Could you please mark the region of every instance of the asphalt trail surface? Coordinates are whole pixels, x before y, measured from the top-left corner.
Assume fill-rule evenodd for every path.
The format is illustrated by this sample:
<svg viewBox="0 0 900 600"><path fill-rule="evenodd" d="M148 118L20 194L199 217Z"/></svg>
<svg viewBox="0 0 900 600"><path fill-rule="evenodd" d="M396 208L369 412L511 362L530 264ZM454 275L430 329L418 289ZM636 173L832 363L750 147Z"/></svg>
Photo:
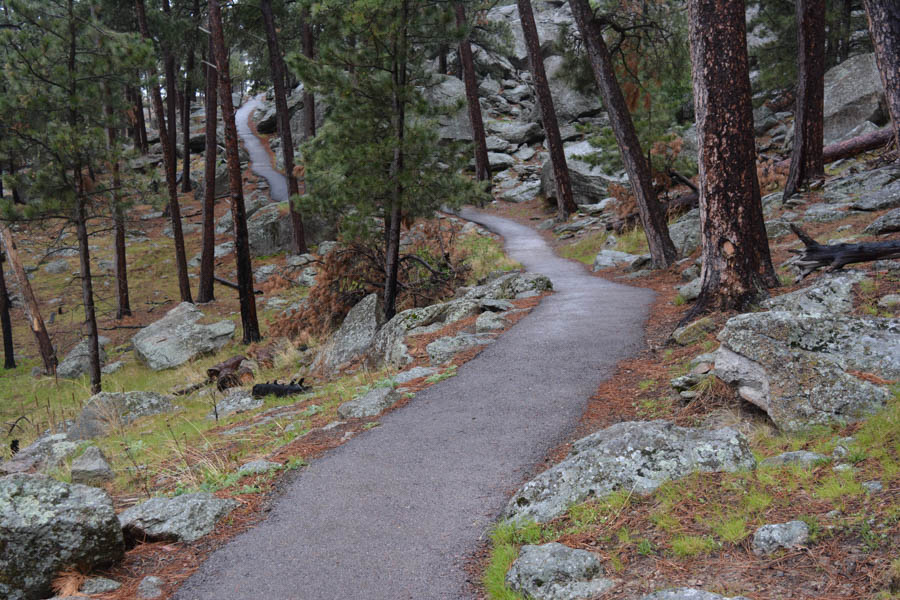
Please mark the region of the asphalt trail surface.
<svg viewBox="0 0 900 600"><path fill-rule="evenodd" d="M249 123L249 119L257 108L263 105L261 98L265 95L260 95L249 100L236 111L235 116L237 132L250 158L251 171L266 180L269 186L270 199L274 202L282 202L288 200L289 196L286 176L274 168L271 157L264 147L262 141L253 132Z"/></svg>
<svg viewBox="0 0 900 600"><path fill-rule="evenodd" d="M571 432L598 384L611 375L617 362L641 349L643 326L653 295L650 291L624 286L590 276L581 265L558 258L534 230L504 219L465 209L461 215L504 236L508 253L530 270L548 275L557 291L452 377L417 394L407 405L382 417L380 426L363 433L315 461L290 482L265 521L216 551L174 596L182 600L287 600L415 600L471 598L472 592L463 567L498 516L511 494L531 475L548 452Z"/></svg>

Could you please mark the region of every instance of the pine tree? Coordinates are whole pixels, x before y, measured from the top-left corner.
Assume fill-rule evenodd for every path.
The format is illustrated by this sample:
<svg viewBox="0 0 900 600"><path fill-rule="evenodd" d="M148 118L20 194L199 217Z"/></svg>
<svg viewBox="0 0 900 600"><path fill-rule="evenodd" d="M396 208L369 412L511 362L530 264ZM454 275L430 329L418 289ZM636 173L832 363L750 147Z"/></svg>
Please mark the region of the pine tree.
<svg viewBox="0 0 900 600"><path fill-rule="evenodd" d="M338 217L341 234L348 239L379 240L384 249L383 303L385 320L395 315L398 265L406 257L400 256L400 230L403 219L430 214L442 205L452 206L478 197L478 186L459 175L464 159L459 146L438 144L435 109L426 103L421 91L434 83L434 74L425 69L425 53L415 49L440 43L440 31L458 31L447 23L455 16L442 5L422 0L355 0L349 1L325 0L309 3L310 18L321 30L316 59L294 53L288 60L307 88L313 90L329 108L329 117L315 138L302 147L309 192L303 199L304 213L321 212ZM459 42L448 35L447 43Z"/></svg>
<svg viewBox="0 0 900 600"><path fill-rule="evenodd" d="M119 149L107 137L107 129L123 127L126 105L112 106L116 98L124 101L126 84L131 83L129 74L147 65L150 54L148 46L135 36L113 32L93 17L90 3L77 3L73 0L13 0L9 5L9 26L2 30L2 45L8 49L3 93L0 97L0 115L9 120L5 129L13 133L3 139L4 150L26 158L28 168L22 176L28 178L29 202L24 210L25 217L66 218L74 222L79 247L81 288L89 346L91 387L94 392L100 391L99 350L88 237L88 223L100 210L103 199L114 192L118 184L113 166L119 161ZM18 214L6 205L7 214L13 218ZM9 239L5 239L8 254L13 258ZM113 177L103 171L113 169ZM8 229L2 237L10 238Z"/></svg>
<svg viewBox="0 0 900 600"><path fill-rule="evenodd" d="M863 0L868 20L870 33L875 49L876 60L885 90L889 112L893 126L895 146L900 150L900 4L895 0Z"/></svg>

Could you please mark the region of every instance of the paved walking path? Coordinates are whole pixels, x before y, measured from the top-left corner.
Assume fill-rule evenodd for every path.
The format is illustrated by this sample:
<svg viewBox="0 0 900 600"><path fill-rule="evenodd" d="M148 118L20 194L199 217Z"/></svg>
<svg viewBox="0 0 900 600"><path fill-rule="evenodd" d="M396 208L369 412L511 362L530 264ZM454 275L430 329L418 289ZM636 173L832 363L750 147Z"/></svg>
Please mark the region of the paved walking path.
<svg viewBox="0 0 900 600"><path fill-rule="evenodd" d="M534 230L504 219L465 209L461 215L503 235L510 255L531 270L550 276L557 291L477 357L460 368L457 375L420 392L409 404L384 416L379 425L314 461L291 482L266 521L216 551L175 595L178 599L242 600L418 600L470 598L463 567L512 494L550 450L570 433L599 383L612 374L615 363L639 350L652 292L615 284L589 275L581 265L558 258Z"/></svg>

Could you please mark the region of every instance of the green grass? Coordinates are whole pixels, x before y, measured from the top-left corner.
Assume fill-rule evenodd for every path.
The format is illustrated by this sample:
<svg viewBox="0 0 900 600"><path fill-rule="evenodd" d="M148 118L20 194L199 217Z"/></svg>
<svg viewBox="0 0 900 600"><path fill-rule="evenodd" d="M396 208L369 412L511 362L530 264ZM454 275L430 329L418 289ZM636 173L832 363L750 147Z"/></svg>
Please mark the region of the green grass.
<svg viewBox="0 0 900 600"><path fill-rule="evenodd" d="M679 535L672 539L671 544L671 549L674 556L680 558L691 558L703 554L707 554L717 549L718 545L712 538L705 536L701 536Z"/></svg>
<svg viewBox="0 0 900 600"><path fill-rule="evenodd" d="M723 542L735 544L738 543L749 535L746 518L738 516L727 517L712 526L713 531Z"/></svg>
<svg viewBox="0 0 900 600"><path fill-rule="evenodd" d="M623 233L617 237L617 243L615 249L622 252L639 255L649 253L649 247L644 230L638 227Z"/></svg>
<svg viewBox="0 0 900 600"><path fill-rule="evenodd" d="M596 256L605 246L608 236L607 232L594 232L585 236L570 244L563 246L558 250L561 257L576 260L590 266L593 265Z"/></svg>
<svg viewBox="0 0 900 600"><path fill-rule="evenodd" d="M459 246L466 254L465 263L472 269L468 283L472 285L490 273L496 271L509 271L522 268L521 264L506 255L500 242L490 237L485 237L473 233L462 238L459 242Z"/></svg>

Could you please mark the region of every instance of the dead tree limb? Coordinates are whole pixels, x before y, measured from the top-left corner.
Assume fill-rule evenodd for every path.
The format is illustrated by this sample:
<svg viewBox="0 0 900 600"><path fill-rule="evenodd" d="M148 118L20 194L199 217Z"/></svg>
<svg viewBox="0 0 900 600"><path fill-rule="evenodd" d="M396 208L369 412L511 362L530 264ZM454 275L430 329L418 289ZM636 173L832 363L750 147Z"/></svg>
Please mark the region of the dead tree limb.
<svg viewBox="0 0 900 600"><path fill-rule="evenodd" d="M791 224L791 228L805 246L803 249L793 249L789 251L798 255L787 262L800 268L800 273L795 282L799 282L815 270L825 267L829 273L840 269L849 264L885 259L900 258L900 239L881 242L872 242L853 244L843 244L823 245L818 243L798 226Z"/></svg>
<svg viewBox="0 0 900 600"><path fill-rule="evenodd" d="M221 278L214 275L214 281L226 287L240 291L238 284L232 282ZM262 295L264 292L260 290L254 290L254 295Z"/></svg>
<svg viewBox="0 0 900 600"><path fill-rule="evenodd" d="M838 160L852 157L865 152L877 149L891 142L893 138L893 131L888 127L877 131L862 135L840 142L826 146L823 150L823 161L827 163L834 162ZM792 160L785 159L775 164L776 169L788 169Z"/></svg>

